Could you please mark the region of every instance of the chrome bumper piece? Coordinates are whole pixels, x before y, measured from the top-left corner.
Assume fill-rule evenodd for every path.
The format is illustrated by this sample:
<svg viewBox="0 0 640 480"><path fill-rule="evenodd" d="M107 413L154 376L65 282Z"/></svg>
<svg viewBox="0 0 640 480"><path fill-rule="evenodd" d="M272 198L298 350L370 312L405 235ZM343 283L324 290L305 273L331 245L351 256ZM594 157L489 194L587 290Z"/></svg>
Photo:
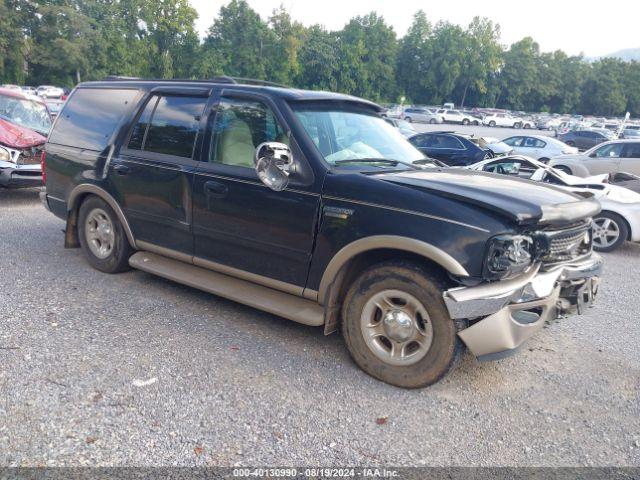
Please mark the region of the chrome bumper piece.
<svg viewBox="0 0 640 480"><path fill-rule="evenodd" d="M555 318L559 315L577 309L579 313L592 302L597 292L602 266L602 258L594 253L589 257L579 262L564 264L543 272L540 265L535 265L526 273L518 277L504 281L451 289L444 293L444 300L452 319L480 319L467 328L459 332L459 336L465 343L471 352L481 360L500 358L514 352L543 326L545 321Z"/></svg>

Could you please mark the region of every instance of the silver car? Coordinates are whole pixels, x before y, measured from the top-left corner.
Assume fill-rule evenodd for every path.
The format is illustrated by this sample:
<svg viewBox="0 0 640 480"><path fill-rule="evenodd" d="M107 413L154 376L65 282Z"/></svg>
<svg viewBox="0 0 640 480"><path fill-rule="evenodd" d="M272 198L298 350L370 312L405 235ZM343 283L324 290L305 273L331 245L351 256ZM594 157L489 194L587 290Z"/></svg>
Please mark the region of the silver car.
<svg viewBox="0 0 640 480"><path fill-rule="evenodd" d="M424 108L405 108L403 119L408 122L416 122L423 123L438 124L443 123L442 117L436 114L432 111L428 109Z"/></svg>
<svg viewBox="0 0 640 480"><path fill-rule="evenodd" d="M582 177L608 173L628 172L640 176L640 140L617 140L601 143L581 154L563 155L552 158L549 165L570 174Z"/></svg>

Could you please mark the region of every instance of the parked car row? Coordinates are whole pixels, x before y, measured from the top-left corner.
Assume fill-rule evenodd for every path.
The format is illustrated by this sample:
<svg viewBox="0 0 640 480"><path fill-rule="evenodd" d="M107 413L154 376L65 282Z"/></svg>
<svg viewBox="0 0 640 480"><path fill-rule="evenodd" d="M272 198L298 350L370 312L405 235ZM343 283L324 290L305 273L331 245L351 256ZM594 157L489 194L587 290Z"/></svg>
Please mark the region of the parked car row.
<svg viewBox="0 0 640 480"><path fill-rule="evenodd" d="M70 90L59 87L48 85L42 85L37 87L13 85L11 84L4 84L1 88L10 90L19 91L28 95L35 95L44 98L49 98L64 99Z"/></svg>

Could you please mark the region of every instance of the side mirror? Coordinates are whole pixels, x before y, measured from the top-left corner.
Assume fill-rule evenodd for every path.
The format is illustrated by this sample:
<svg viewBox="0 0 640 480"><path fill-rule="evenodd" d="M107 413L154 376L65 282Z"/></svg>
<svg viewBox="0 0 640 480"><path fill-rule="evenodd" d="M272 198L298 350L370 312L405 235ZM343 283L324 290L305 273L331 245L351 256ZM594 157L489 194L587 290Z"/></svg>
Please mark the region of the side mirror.
<svg viewBox="0 0 640 480"><path fill-rule="evenodd" d="M292 154L290 149L286 144L278 142L265 142L256 147L255 162L255 170L260 180L268 187L275 191L281 191L285 189L289 180L289 176L294 170L294 166Z"/></svg>

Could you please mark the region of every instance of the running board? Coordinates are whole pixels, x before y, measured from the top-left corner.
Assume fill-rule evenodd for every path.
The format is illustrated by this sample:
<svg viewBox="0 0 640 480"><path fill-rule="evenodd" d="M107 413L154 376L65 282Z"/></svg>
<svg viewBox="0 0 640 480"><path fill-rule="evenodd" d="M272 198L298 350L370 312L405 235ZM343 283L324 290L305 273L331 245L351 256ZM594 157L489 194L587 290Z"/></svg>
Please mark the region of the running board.
<svg viewBox="0 0 640 480"><path fill-rule="evenodd" d="M324 309L315 302L240 279L148 252L140 251L130 257L129 263L131 267L198 289L289 319L309 326L319 326L324 324Z"/></svg>

